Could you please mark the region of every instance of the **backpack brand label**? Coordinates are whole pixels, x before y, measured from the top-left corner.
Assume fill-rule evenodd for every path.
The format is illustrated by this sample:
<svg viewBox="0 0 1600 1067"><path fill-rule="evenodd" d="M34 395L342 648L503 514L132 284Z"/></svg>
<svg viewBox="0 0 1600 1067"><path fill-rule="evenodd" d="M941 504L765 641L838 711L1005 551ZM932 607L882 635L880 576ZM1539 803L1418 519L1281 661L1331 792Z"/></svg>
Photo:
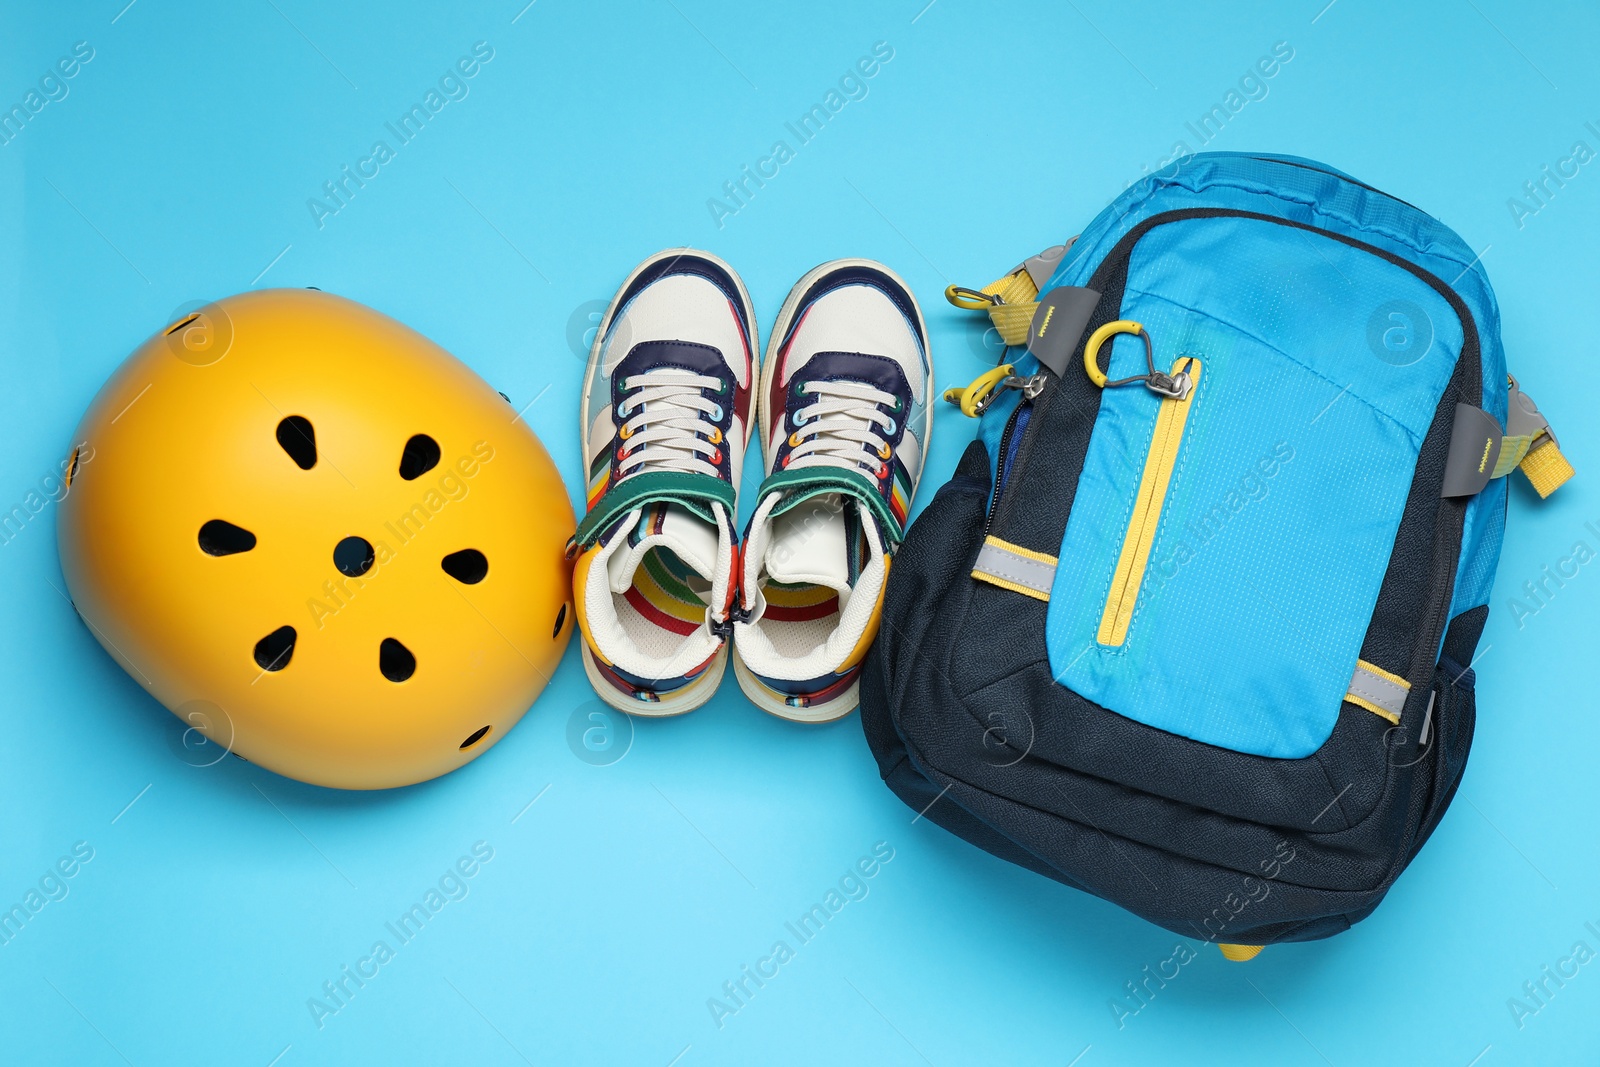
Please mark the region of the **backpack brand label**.
<svg viewBox="0 0 1600 1067"><path fill-rule="evenodd" d="M1043 295L1032 319L1027 347L1030 354L1059 378L1065 376L1078 351L1085 330L1100 299L1100 294L1093 289L1071 286L1060 286Z"/></svg>

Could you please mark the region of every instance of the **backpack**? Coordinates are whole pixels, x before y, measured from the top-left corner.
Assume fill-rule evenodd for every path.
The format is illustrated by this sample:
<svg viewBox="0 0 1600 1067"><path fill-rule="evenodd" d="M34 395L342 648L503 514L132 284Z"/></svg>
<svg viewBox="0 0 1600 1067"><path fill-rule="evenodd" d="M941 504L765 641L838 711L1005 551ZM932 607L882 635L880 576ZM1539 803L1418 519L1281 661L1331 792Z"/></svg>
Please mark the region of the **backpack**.
<svg viewBox="0 0 1600 1067"><path fill-rule="evenodd" d="M1321 164L1290 157L1206 152L1129 187L1074 240L1031 259L981 291L951 287L953 304L986 309L1009 348L1006 363L946 397L979 418L975 439L894 556L878 638L863 668L862 724L886 784L912 809L978 847L1245 960L1270 943L1328 938L1370 914L1437 825L1460 783L1475 726L1474 659L1502 541L1509 471L1520 466L1543 497L1573 474L1542 415L1506 374L1496 301L1478 257L1454 232L1421 210Z"/></svg>

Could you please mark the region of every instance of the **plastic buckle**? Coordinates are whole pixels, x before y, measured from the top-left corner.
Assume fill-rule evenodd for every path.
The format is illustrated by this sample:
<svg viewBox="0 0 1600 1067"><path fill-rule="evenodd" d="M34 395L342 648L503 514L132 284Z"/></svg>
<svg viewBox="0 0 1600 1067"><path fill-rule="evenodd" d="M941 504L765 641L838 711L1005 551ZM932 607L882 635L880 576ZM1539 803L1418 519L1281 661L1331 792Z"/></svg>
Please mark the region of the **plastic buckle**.
<svg viewBox="0 0 1600 1067"><path fill-rule="evenodd" d="M1018 268L1027 272L1036 289L1043 292L1048 281L1054 274L1061 261L1077 238L1075 237L1064 243L1052 246L1024 261Z"/></svg>
<svg viewBox="0 0 1600 1067"><path fill-rule="evenodd" d="M1559 448L1559 442L1544 415L1540 412L1531 396L1521 391L1515 378L1508 374L1507 436L1518 436L1529 435L1535 443L1543 436L1547 436Z"/></svg>

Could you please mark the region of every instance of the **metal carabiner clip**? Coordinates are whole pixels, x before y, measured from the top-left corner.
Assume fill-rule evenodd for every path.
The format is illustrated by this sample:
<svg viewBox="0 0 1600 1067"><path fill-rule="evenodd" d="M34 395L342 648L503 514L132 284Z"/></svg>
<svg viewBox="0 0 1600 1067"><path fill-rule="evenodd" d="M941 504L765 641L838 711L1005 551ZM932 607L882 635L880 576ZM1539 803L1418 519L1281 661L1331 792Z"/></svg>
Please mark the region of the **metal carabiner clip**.
<svg viewBox="0 0 1600 1067"><path fill-rule="evenodd" d="M949 285L945 291L946 300L953 305L968 310L987 310L991 307L998 306L1005 302L999 295L986 293L963 286Z"/></svg>

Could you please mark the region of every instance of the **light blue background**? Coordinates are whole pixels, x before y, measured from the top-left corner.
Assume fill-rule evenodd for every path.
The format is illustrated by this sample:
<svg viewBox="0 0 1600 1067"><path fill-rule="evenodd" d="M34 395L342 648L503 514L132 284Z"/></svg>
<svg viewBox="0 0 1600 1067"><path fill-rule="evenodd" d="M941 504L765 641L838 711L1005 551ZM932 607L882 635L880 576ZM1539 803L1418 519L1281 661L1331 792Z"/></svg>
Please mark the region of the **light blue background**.
<svg viewBox="0 0 1600 1067"><path fill-rule="evenodd" d="M0 19L0 102L9 107L80 39L96 56L0 155L0 505L17 504L64 456L73 426L108 373L181 304L255 287L315 285L369 303L435 338L511 396L553 451L577 500L576 403L582 362L569 339L640 258L674 243L714 249L744 273L764 324L802 271L838 255L880 257L909 278L930 316L940 387L972 378L986 363L974 324L938 297L945 283L979 284L1081 226L1146 165L1155 166L1277 40L1296 54L1210 145L1317 157L1433 211L1480 249L1502 303L1511 366L1556 424L1579 478L1548 504L1518 485L1479 669L1479 734L1461 793L1430 845L1375 916L1335 941L1275 948L1243 967L1207 948L1120 1030L1109 1004L1176 940L1108 905L986 857L909 812L880 783L856 721L805 729L757 713L729 682L711 704L684 720L641 723L621 760L596 767L567 736L594 706L574 650L525 722L483 758L445 780L377 796L320 791L178 743L179 725L98 649L61 595L52 508L0 548L5 739L0 748L0 905L18 900L77 840L95 856L0 953L0 1061L73 1064L976 1063L1571 1064L1600 1062L1600 962L1588 964L1519 1030L1506 1003L1600 924L1600 728L1593 675L1600 562L1589 563L1519 628L1507 600L1582 541L1600 550L1593 409L1600 163L1591 163L1519 228L1506 202L1600 124L1599 19L1591 4L1297 2L1289 3L728 3L721 0L351 5L101 0L8 7ZM305 204L480 39L494 61L320 230ZM480 839L495 858L320 1031L305 1004ZM895 858L721 1030L705 1004L881 840ZM880 40L895 56L809 145L784 130ZM705 203L781 138L796 156L719 229ZM973 426L941 410L922 500L948 475Z"/></svg>

